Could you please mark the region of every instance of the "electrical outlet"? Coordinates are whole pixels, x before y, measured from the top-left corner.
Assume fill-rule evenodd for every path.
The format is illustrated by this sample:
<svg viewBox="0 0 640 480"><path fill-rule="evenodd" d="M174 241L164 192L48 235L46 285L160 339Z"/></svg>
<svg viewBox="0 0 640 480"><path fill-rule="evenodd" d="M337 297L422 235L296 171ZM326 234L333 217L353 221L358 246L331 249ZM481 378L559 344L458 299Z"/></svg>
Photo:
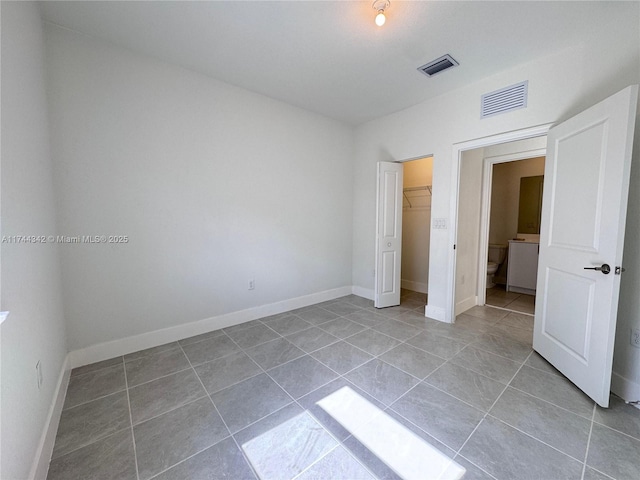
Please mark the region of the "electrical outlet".
<svg viewBox="0 0 640 480"><path fill-rule="evenodd" d="M37 385L38 389L41 389L43 382L43 376L41 362L39 359L36 365L36 375Z"/></svg>
<svg viewBox="0 0 640 480"><path fill-rule="evenodd" d="M637 348L640 348L640 329L635 328L631 330L631 345Z"/></svg>
<svg viewBox="0 0 640 480"><path fill-rule="evenodd" d="M254 290L255 288L255 280L252 278L248 280L248 290Z"/></svg>

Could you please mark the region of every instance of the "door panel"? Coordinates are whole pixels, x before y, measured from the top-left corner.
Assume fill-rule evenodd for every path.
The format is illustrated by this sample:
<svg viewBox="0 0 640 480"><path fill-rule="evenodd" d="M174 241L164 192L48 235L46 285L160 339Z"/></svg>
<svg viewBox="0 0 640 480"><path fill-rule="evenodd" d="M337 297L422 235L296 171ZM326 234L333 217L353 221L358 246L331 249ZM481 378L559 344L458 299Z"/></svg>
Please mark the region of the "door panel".
<svg viewBox="0 0 640 480"><path fill-rule="evenodd" d="M552 188L556 194L552 199L553 209L552 213L553 217L549 239L551 246L573 248L594 252L598 250L601 208L603 193L604 170L606 159L604 148L607 142L607 133L604 122L600 122L583 130L557 139L555 147L558 157L576 160L556 163L555 184ZM576 215L576 205L580 205L580 215ZM565 195L568 191L572 195Z"/></svg>
<svg viewBox="0 0 640 480"><path fill-rule="evenodd" d="M382 265L383 269L382 274L382 294L388 294L396 292L396 284L394 276L395 272L396 260L396 252L392 251L388 251L383 253L383 260Z"/></svg>
<svg viewBox="0 0 640 480"><path fill-rule="evenodd" d="M622 265L622 259L632 146L638 86L631 86L549 130L545 176L533 348L538 352L601 406L608 407L620 279L613 269ZM606 264L611 266L611 273L584 269Z"/></svg>
<svg viewBox="0 0 640 480"><path fill-rule="evenodd" d="M400 279L402 232L402 209L403 167L401 163L379 162L378 167L377 225L376 246L375 307L379 308L400 305Z"/></svg>
<svg viewBox="0 0 640 480"><path fill-rule="evenodd" d="M595 282L577 275L569 274L549 267L547 271L547 292L543 309L543 322L542 329L543 333L555 341L559 347L585 361L588 357L588 336L593 315L594 288ZM569 297L572 301L568 302Z"/></svg>

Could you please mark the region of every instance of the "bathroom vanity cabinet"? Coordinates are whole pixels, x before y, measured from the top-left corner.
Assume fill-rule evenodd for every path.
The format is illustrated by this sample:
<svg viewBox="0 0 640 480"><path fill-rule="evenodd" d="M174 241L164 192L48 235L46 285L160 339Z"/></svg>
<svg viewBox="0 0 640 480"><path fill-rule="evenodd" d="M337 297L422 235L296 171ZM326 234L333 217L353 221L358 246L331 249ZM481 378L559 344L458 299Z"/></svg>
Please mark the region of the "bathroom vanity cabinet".
<svg viewBox="0 0 640 480"><path fill-rule="evenodd" d="M506 290L512 292L535 295L536 290L539 244L538 242L509 240L509 247L508 258L507 281Z"/></svg>

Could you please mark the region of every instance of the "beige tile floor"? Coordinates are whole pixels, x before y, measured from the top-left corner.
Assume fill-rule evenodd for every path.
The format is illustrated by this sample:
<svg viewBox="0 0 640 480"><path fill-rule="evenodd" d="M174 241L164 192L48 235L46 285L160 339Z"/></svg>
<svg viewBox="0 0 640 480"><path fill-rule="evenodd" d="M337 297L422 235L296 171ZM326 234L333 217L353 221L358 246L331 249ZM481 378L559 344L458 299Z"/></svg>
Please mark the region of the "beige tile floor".
<svg viewBox="0 0 640 480"><path fill-rule="evenodd" d="M49 472L48 479L295 479L393 479L399 476L316 403L346 385L436 449L467 469L464 479L639 479L640 466L640 411L612 396L610 409L599 408L531 349L532 316L489 307L475 307L459 317L453 326L423 317L425 296L404 290L401 306L376 311L368 300L353 295L191 338L76 369L72 373ZM389 443L389 448L403 449L403 444Z"/></svg>

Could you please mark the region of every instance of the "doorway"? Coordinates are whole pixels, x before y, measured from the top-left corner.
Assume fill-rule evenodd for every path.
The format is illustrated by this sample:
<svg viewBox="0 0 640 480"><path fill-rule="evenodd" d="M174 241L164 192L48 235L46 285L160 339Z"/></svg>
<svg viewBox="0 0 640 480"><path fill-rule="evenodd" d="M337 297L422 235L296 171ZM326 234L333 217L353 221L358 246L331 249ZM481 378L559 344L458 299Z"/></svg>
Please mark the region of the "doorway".
<svg viewBox="0 0 640 480"><path fill-rule="evenodd" d="M396 162L378 162L377 171L376 256L374 306L380 308L401 306L401 297L421 304L417 308L425 311L428 286L431 198L431 184L433 165L433 155L428 155ZM406 210L407 220L402 219Z"/></svg>
<svg viewBox="0 0 640 480"><path fill-rule="evenodd" d="M403 191L401 281L401 306L408 298L420 302L422 307L426 307L428 288L429 252L431 212L433 156L403 162Z"/></svg>
<svg viewBox="0 0 640 480"><path fill-rule="evenodd" d="M546 136L542 135L534 138L507 142L462 151L459 164L459 189L455 281L455 316L459 315L478 305L490 305L501 309L512 303L509 309L528 314L533 314L537 257L537 243L539 239L539 219L537 223L537 233L526 233L535 230L536 224L527 229L518 227L520 179L544 174L544 157L546 149ZM520 252L525 244L524 251L534 253L533 258L526 257L526 262L520 261L522 254L515 259L514 265L519 265L510 278L523 278L528 281L508 282L509 246L516 238L524 240L512 250ZM489 261L497 271L492 275L487 276ZM523 223L532 223L523 215Z"/></svg>
<svg viewBox="0 0 640 480"><path fill-rule="evenodd" d="M483 220L488 221L488 253L485 273L480 269L480 275L486 275L486 305L530 315L534 314L537 273L537 263L540 235L540 226L545 156L522 159L513 159L508 156L496 159L486 158L492 171L486 188L491 191L488 218Z"/></svg>

